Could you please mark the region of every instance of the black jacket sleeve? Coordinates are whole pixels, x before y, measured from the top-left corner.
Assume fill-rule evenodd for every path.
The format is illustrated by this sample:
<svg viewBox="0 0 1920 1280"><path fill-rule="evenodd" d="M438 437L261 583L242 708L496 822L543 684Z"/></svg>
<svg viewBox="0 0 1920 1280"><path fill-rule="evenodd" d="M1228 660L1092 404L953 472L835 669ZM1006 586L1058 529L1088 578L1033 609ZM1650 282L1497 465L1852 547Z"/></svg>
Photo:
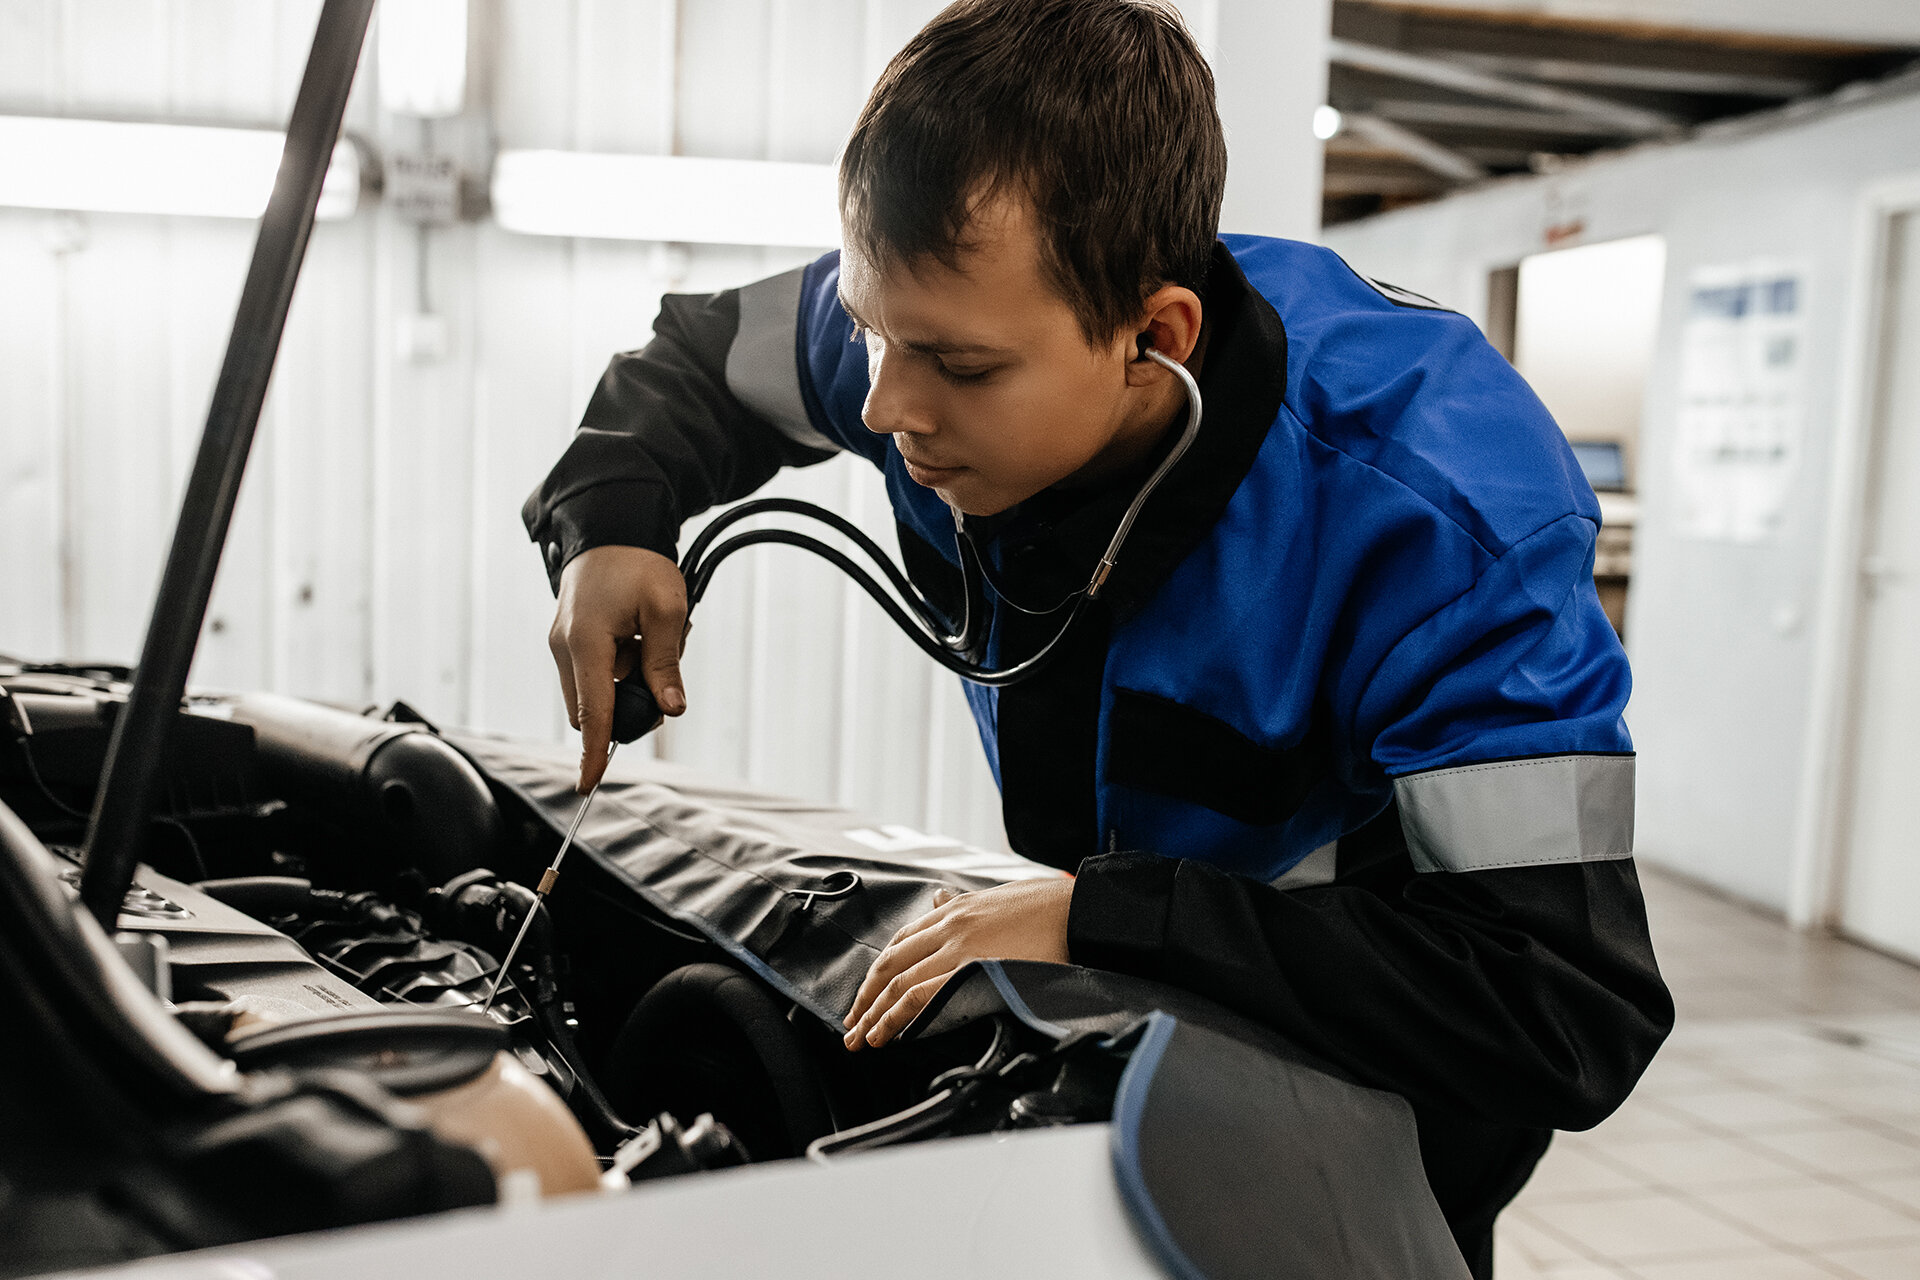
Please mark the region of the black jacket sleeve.
<svg viewBox="0 0 1920 1280"><path fill-rule="evenodd" d="M1583 1130L1599 1122L1623 1101L1672 1025L1673 1005L1655 964L1637 875L1630 860L1451 873L1415 873L1404 860L1325 886L1282 890L1193 861L1116 852L1083 862L1070 906L1069 943L1073 962L1156 979L1205 995L1279 1030L1370 1084L1400 1093L1416 1105L1499 1125Z"/></svg>
<svg viewBox="0 0 1920 1280"><path fill-rule="evenodd" d="M552 471L525 503L521 514L531 537L540 544L554 589L566 562L599 544L639 546L673 557L680 524L709 507L747 496L784 466L810 464L831 456L831 452L802 445L750 411L727 387L725 363L741 322L738 293L729 291L711 295L666 295L654 327L656 336L643 350L615 355L593 394L575 437Z"/></svg>

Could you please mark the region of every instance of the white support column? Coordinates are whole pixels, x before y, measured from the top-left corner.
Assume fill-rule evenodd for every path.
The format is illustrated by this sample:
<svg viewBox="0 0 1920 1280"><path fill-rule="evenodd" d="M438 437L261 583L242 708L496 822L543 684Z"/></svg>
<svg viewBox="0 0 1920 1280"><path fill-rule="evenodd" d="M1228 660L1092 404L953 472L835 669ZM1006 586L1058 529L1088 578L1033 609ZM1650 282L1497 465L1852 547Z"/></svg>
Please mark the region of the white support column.
<svg viewBox="0 0 1920 1280"><path fill-rule="evenodd" d="M1186 5L1189 19L1213 61L1229 155L1229 170L1222 221L1222 230L1314 240L1319 236L1324 144L1313 135L1313 111L1325 101L1332 0L1215 0L1211 3Z"/></svg>

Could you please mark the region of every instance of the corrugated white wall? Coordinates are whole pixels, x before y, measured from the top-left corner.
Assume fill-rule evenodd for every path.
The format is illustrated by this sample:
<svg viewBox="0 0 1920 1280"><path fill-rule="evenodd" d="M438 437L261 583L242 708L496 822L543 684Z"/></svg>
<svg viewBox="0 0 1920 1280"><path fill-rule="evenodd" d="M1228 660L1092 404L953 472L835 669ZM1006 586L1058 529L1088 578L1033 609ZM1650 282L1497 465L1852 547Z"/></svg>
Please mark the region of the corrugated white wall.
<svg viewBox="0 0 1920 1280"><path fill-rule="evenodd" d="M537 557L519 525L518 505L563 447L609 354L645 342L661 292L720 289L793 266L810 253L523 238L483 222L422 233L375 206L315 232L193 678L200 686L262 688L362 705L402 697L442 720L540 738L560 738L566 727L544 638L552 606ZM133 658L235 304L254 228L234 221L0 210L0 651L31 657ZM481 154L489 126L501 146L831 161L881 65L939 6L930 0L500 0L475 4L474 112L433 126L440 147ZM834 572L777 547L731 562L702 607L687 655L691 713L653 740L668 757L777 791L837 799L887 819L1000 845L998 802L955 680L933 668ZM264 124L285 120L318 7L314 0L0 0L0 111ZM859 464L838 461L783 477L775 488L851 513L890 545L891 523L876 476ZM347 126L388 149L418 147L422 125L378 112L367 58ZM446 358L417 364L400 355L400 330L423 308L448 324Z"/></svg>

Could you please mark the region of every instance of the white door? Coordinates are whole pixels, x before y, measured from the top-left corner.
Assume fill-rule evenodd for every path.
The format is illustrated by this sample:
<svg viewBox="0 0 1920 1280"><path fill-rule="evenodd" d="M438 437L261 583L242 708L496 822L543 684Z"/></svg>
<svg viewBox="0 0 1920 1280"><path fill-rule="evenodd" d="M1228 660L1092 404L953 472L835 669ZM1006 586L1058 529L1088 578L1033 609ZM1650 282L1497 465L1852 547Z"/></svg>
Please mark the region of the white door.
<svg viewBox="0 0 1920 1280"><path fill-rule="evenodd" d="M1853 786L1842 924L1846 932L1877 946L1920 960L1920 805L1915 804L1920 782L1920 209L1897 216L1892 222L1888 304L1882 314L1881 370L1874 426L1873 493L1867 513L1861 573L1861 672L1852 757Z"/></svg>

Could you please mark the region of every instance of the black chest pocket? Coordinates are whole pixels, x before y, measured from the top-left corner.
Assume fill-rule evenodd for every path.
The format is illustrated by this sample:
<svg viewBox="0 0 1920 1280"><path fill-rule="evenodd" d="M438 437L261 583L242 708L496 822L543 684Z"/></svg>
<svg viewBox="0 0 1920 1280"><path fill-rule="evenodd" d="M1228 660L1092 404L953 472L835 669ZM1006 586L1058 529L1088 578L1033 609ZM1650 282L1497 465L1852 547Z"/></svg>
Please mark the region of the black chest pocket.
<svg viewBox="0 0 1920 1280"><path fill-rule="evenodd" d="M1257 744L1226 723L1186 705L1154 695L1118 688L1109 721L1107 782L1199 805L1245 824L1260 826L1278 825L1291 818L1326 775L1324 750L1312 730L1294 747L1272 748Z"/></svg>

